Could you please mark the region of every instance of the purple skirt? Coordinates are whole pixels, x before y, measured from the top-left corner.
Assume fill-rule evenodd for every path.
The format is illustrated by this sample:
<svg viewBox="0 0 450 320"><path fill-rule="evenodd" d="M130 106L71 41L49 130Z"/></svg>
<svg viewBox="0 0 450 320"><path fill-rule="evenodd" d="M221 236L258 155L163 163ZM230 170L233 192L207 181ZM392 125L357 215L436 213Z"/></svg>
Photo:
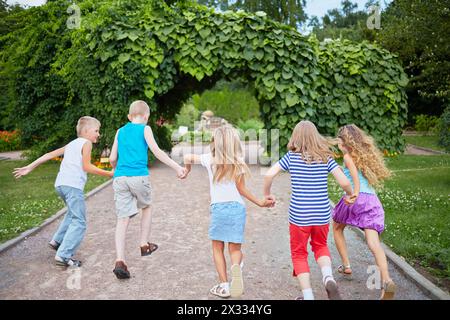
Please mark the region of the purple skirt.
<svg viewBox="0 0 450 320"><path fill-rule="evenodd" d="M343 197L333 210L333 220L339 223L350 225L364 229L371 229L375 230L379 233L383 232L384 228L384 210L376 194L359 193L357 200L351 205L346 205Z"/></svg>

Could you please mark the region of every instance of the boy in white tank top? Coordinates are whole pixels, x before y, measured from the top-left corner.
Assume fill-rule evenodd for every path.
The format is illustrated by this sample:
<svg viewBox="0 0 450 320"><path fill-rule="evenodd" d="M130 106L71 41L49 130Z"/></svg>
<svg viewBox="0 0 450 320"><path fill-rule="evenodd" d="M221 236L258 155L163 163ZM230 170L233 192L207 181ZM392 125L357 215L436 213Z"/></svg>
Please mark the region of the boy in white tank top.
<svg viewBox="0 0 450 320"><path fill-rule="evenodd" d="M113 177L113 172L100 169L91 164L91 159L92 143L96 143L99 136L100 123L96 118L85 116L79 119L76 127L78 137L63 147L45 154L30 164L24 167L14 169L14 174L16 178L26 175L41 164L56 157L64 155L55 183L55 187L57 192L64 201L67 207L67 211L64 218L49 244L50 247L57 251L55 257L55 263L60 266L81 266L81 261L72 258L84 237L86 226L86 209L83 192L87 177L87 173L95 174L109 177Z"/></svg>

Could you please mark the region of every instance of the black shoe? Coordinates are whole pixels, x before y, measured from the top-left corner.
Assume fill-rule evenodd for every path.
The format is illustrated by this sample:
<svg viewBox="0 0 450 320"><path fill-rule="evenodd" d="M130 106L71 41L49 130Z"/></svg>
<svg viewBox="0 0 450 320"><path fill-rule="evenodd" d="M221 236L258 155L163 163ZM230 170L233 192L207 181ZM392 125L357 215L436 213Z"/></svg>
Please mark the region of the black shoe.
<svg viewBox="0 0 450 320"><path fill-rule="evenodd" d="M70 258L62 258L58 257L54 259L57 266L66 267L81 267L82 263L81 261Z"/></svg>
<svg viewBox="0 0 450 320"><path fill-rule="evenodd" d="M114 270L113 271L113 272L119 280L120 279L126 279L130 278L130 273L127 268L126 264L122 261L116 261Z"/></svg>

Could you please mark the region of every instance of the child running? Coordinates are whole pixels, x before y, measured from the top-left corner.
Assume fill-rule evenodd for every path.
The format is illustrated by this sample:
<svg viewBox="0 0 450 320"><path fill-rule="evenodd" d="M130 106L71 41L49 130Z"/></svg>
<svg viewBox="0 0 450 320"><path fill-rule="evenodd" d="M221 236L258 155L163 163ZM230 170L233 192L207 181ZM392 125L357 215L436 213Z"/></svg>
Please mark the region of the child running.
<svg viewBox="0 0 450 320"><path fill-rule="evenodd" d="M211 146L211 153L199 155L190 154L184 155L184 162L189 173L192 164L199 163L207 169L210 185L210 194L211 198L209 236L212 241L213 258L219 278L219 283L211 288L210 293L223 298L230 297L240 297L243 293L242 260L241 246L244 241L244 233L246 218L246 207L241 195L261 207L272 207L274 202L270 198L258 199L245 187L245 180L249 175L249 170L243 158L240 140L237 131L227 124L214 130ZM226 264L224 253L225 242L227 242L231 261L231 284L228 283Z"/></svg>
<svg viewBox="0 0 450 320"><path fill-rule="evenodd" d="M113 183L117 220L115 236L116 254L116 260L113 272L118 279L127 279L131 277L125 258L126 235L130 219L141 212L140 251L141 256L148 256L158 249L158 245L149 241L151 222L151 214L152 190L149 178L148 157L148 148L152 151L155 157L173 169L179 178L185 178L185 170L160 149L154 138L151 128L147 123L150 116L150 109L145 101L137 100L130 104L128 118L129 122L117 131L111 151L110 162L115 170Z"/></svg>
<svg viewBox="0 0 450 320"><path fill-rule="evenodd" d="M56 157L64 155L55 183L56 190L67 206L67 212L64 218L49 244L52 249L56 250L55 261L56 265L64 267L74 266L79 268L83 262L72 258L83 239L86 229L86 208L83 190L87 180L87 173L95 174L109 177L113 177L113 172L103 170L96 167L91 163L91 158L92 144L97 142L100 135L100 123L97 119L87 116L79 118L76 128L78 137L63 147L48 153L42 156L27 166L14 169L14 174L16 178L27 175L38 166Z"/></svg>
<svg viewBox="0 0 450 320"><path fill-rule="evenodd" d="M289 171L291 178L291 197L289 209L289 223L291 254L293 265L293 276L298 278L303 295L299 300L314 300L313 292L311 288L307 246L309 240L317 262L321 269L323 280L329 299L334 300L341 300L337 285L332 274L330 253L327 244L327 239L331 215L327 181L328 174L332 173L338 183L344 190L349 197L352 193L351 184L337 164L332 158L333 154L326 139L320 135L313 123L309 121L301 121L294 129L288 145L289 151L274 165L266 173L264 185L264 193L266 197L274 198L270 193L272 183L275 176L282 171ZM350 197L346 200L351 202Z"/></svg>
<svg viewBox="0 0 450 320"><path fill-rule="evenodd" d="M338 133L339 147L344 154L344 172L354 187L355 204L347 206L342 198L333 211L333 227L335 243L344 264L338 267L338 272L347 276L352 274L344 234L344 228L348 225L356 226L364 230L367 243L375 258L376 263L380 271L383 284L381 290L381 300L393 299L397 287L390 277L385 253L380 243L379 235L384 229L384 210L373 188L390 176L390 172L385 166L382 154L377 148L373 139L352 123L341 128Z"/></svg>

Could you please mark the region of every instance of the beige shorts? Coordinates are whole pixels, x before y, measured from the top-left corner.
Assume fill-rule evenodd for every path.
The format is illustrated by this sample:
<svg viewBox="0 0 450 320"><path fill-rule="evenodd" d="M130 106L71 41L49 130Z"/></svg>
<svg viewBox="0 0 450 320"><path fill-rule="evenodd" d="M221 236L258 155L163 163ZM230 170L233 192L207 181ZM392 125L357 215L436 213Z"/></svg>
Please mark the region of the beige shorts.
<svg viewBox="0 0 450 320"><path fill-rule="evenodd" d="M151 188L149 178L149 176L136 176L130 177L122 176L114 179L113 184L115 205L116 207L116 213L119 218L131 217L140 212L138 211L151 205Z"/></svg>

